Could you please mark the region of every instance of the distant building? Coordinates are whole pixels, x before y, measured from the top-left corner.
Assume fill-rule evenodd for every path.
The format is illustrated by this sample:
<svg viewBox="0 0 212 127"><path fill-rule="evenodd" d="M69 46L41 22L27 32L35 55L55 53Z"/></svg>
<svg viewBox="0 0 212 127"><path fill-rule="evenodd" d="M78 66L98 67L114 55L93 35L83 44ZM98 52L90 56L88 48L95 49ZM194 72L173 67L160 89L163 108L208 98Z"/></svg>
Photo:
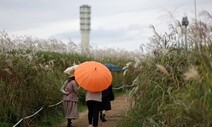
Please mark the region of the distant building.
<svg viewBox="0 0 212 127"><path fill-rule="evenodd" d="M91 7L87 5L84 5L80 6L80 23L81 39L81 47L82 53L88 53L89 51L89 40L90 24Z"/></svg>

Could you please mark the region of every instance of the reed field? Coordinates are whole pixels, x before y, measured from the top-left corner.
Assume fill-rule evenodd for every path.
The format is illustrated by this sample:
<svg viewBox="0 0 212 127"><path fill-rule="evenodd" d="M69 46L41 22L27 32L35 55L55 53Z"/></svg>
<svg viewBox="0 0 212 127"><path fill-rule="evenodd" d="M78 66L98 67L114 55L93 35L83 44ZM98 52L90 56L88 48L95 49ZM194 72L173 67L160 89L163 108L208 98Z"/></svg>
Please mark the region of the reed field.
<svg viewBox="0 0 212 127"><path fill-rule="evenodd" d="M154 27L152 25L155 35L151 38L152 43L151 47L154 49L152 55L147 56L145 60L141 61L141 67L138 80L136 86L131 90L130 94L133 98L132 110L127 115L120 123L120 127L211 127L212 125L212 83L212 15L205 11L201 13L200 19L196 21L192 21L188 27L188 50L185 49L184 45L177 45L183 42L184 29L178 20L174 24L170 25L170 31L161 35L155 31Z"/></svg>
<svg viewBox="0 0 212 127"><path fill-rule="evenodd" d="M187 39L188 47L185 49L185 27L181 25L180 21L174 19L174 23L169 25L170 27L169 31L164 34L157 33L154 26L150 26L153 30L153 35L150 40L150 45L146 48L151 49L148 53L136 52L128 52L123 50L111 49L107 49L103 50L92 48L88 54L81 54L79 46L72 42L65 44L57 40L41 40L30 37L12 37L4 31L0 32L0 119L0 127L10 127L17 123L22 118L32 114L43 106L43 110L32 118L24 120L19 124L19 127L29 127L36 126L38 122L48 126L52 126L56 120L51 117L63 118L60 105L53 107L48 106L62 101L62 96L60 92L60 88L67 77L63 72L66 68L75 64L79 64L85 61L92 60L98 61L104 63L111 63L120 66L124 68L124 72L118 73L112 73L113 77L113 87L117 88L121 88L120 91L127 91L132 100L131 109L126 115L120 123L120 127L211 127L212 125L212 38L212 15L206 11L202 11L198 20L191 21L187 29ZM80 100L78 105L84 105L84 92L82 89L79 94Z"/></svg>
<svg viewBox="0 0 212 127"><path fill-rule="evenodd" d="M67 77L63 72L66 68L75 64L79 64L85 61L91 60L95 60L104 63L110 63L115 64L120 66L124 66L129 60L132 60L132 56L122 57L127 53L122 51L118 52L111 49L106 50L108 51L98 50L91 50L90 54L84 55L85 54L80 54L78 46L72 43L66 45L56 40L35 40L30 37L21 37L13 38L11 37L4 31L0 33L0 60L0 94L1 98L0 109L0 127L10 127L14 125L22 118L30 115L34 113L42 107L43 107L43 110L33 117L29 119L24 120L17 126L31 126L36 125L36 121L42 122L48 126L52 126L52 125L55 120L51 120L51 116L53 117L58 116L63 119L62 113L62 109L61 105L50 108L48 106L61 101L62 99L62 95L60 91L60 88ZM118 77L113 80L113 86L118 86L122 85L123 81L123 75L120 73L112 73L113 77ZM85 105L84 96L84 91L80 89L79 96L80 98L79 105Z"/></svg>

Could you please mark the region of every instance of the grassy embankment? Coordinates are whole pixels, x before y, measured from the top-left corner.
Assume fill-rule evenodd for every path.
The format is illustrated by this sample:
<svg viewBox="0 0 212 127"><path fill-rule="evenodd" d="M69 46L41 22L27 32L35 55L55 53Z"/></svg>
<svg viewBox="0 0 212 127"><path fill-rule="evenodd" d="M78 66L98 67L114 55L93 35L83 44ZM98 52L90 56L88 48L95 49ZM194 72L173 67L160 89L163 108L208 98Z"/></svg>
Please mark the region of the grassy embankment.
<svg viewBox="0 0 212 127"><path fill-rule="evenodd" d="M139 79L136 87L130 92L133 97L134 106L125 119L120 123L120 127L212 127L212 120L212 70L212 23L211 25L212 18L211 14L204 12L204 18L198 18L201 19L208 19L205 20L192 21L188 27L188 48L187 52L184 45L178 45L185 42L184 39L185 34L184 33L185 28L181 25L179 21L176 21L176 25L170 25L171 30L163 35L158 34L155 30L155 34L152 38L152 43L155 49L154 54L147 57L141 61L140 72L138 75Z"/></svg>

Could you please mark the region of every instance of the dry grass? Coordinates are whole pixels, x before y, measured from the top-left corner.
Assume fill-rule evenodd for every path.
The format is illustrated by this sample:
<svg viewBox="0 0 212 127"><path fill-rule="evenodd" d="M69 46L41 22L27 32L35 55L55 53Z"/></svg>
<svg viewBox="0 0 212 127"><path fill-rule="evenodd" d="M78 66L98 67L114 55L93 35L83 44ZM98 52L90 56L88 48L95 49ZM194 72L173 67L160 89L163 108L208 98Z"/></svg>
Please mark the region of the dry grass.
<svg viewBox="0 0 212 127"><path fill-rule="evenodd" d="M160 127L189 127L193 126L204 127L208 127L212 126L211 118L212 120L212 95L211 91L212 87L212 69L211 65L212 59L211 55L212 53L212 25L211 23L212 19L210 13L203 12L204 16L207 20L201 20L202 18L197 22L191 22L188 28L188 42L189 46L187 52L185 49L183 36L183 28L177 20L174 25L170 25L170 31L162 35L158 33L152 25L154 34L151 40L151 45L149 45L153 52L152 56L141 61L142 70L139 74L139 81L137 86L132 91L135 103L134 108L126 118L127 119L122 121L121 127L153 127L151 126Z"/></svg>

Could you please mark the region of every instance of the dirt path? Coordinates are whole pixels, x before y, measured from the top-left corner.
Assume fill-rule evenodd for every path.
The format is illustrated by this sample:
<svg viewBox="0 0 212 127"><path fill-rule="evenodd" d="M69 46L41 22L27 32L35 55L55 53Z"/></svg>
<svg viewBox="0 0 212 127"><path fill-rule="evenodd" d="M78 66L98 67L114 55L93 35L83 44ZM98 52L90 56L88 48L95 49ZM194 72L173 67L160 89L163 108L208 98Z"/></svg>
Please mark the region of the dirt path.
<svg viewBox="0 0 212 127"><path fill-rule="evenodd" d="M114 101L112 101L112 110L108 111L106 115L107 122L101 122L101 120L99 120L99 127L117 127L117 121L118 121L123 117L121 116L126 115L127 111L130 107L130 103L129 100L126 95L122 95L117 97L116 97ZM87 109L86 111L80 113L80 118L76 120L74 120L72 125L74 126L72 127L88 127L87 113ZM66 127L66 122L64 123L60 126L58 127Z"/></svg>

